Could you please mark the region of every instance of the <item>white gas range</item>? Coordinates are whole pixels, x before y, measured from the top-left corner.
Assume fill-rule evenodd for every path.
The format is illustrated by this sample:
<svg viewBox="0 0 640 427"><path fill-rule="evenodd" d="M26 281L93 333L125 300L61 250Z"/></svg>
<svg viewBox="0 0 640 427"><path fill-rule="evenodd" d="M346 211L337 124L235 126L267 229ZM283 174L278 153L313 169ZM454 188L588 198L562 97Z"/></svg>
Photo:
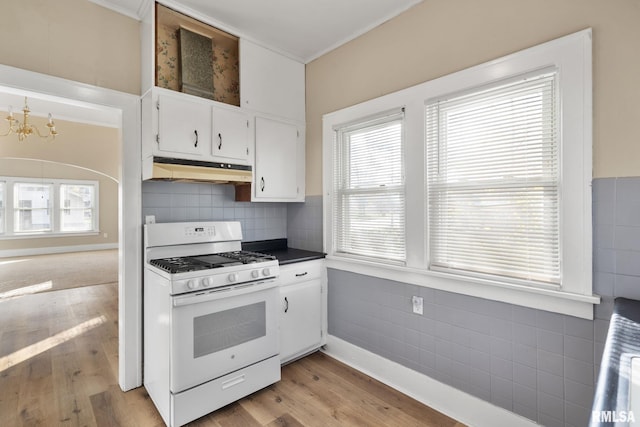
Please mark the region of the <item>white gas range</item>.
<svg viewBox="0 0 640 427"><path fill-rule="evenodd" d="M239 222L192 222L186 223L162 223L145 225L144 316L144 384L166 424L170 426L180 426L280 380L280 363L278 355L278 323L277 308L279 267L276 258L267 255L241 250L242 231Z"/></svg>

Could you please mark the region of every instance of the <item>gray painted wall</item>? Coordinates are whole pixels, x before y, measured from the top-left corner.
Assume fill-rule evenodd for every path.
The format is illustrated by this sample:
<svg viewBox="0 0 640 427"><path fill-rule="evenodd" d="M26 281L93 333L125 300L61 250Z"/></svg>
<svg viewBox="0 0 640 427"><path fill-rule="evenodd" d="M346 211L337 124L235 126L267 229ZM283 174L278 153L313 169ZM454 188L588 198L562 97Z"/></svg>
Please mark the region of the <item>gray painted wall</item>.
<svg viewBox="0 0 640 427"><path fill-rule="evenodd" d="M329 270L328 312L329 333L342 339L471 394L547 426L580 427L588 425L594 389L614 298L619 296L640 299L640 178L608 179L593 180L594 243L594 292L603 296L603 303L595 308L595 320L591 321L412 285L335 270ZM423 296L426 313L422 316L411 314L411 295Z"/></svg>
<svg viewBox="0 0 640 427"><path fill-rule="evenodd" d="M321 252L323 249L323 223L322 219L323 209L323 201L322 196L307 196L304 203L289 203L287 207L287 233L289 246L295 248Z"/></svg>

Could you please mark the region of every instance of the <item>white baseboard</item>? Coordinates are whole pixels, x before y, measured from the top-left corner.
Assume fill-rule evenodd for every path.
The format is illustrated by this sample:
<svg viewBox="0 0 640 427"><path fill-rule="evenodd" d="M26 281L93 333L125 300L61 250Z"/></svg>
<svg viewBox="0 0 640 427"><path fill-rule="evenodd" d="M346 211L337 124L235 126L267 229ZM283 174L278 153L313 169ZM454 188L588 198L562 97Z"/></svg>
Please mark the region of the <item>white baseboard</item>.
<svg viewBox="0 0 640 427"><path fill-rule="evenodd" d="M73 246L46 247L38 248L30 248L10 250L0 250L0 258L23 256L43 255L48 254L91 251L113 249L118 249L118 243L109 243L107 244L77 245Z"/></svg>
<svg viewBox="0 0 640 427"><path fill-rule="evenodd" d="M469 426L478 427L530 427L539 426L535 422L435 380L421 373L415 371L363 349L330 334L327 338L327 343L323 351L330 356L354 368L452 418Z"/></svg>

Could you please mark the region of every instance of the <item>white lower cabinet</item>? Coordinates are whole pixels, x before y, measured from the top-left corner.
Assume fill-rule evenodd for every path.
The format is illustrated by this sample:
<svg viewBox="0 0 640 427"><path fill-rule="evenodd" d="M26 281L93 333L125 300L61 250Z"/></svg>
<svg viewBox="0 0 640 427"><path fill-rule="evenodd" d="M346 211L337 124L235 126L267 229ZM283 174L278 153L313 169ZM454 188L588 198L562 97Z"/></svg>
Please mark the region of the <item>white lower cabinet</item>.
<svg viewBox="0 0 640 427"><path fill-rule="evenodd" d="M325 341L326 331L324 331L323 322L325 298L325 272L324 260L315 260L280 266L280 276L281 280L280 291L280 357L282 364L293 360L319 348Z"/></svg>

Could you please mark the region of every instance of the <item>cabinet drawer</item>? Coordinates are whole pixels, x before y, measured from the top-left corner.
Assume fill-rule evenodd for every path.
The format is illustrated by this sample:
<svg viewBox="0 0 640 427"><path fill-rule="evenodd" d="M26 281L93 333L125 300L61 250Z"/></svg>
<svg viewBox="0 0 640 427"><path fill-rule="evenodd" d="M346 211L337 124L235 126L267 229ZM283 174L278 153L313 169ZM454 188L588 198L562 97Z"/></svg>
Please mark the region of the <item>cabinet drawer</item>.
<svg viewBox="0 0 640 427"><path fill-rule="evenodd" d="M277 355L263 361L177 394L171 394L172 420L172 425L181 426L193 420L222 407L276 382L281 380L280 361Z"/></svg>
<svg viewBox="0 0 640 427"><path fill-rule="evenodd" d="M324 272L325 266L323 258L317 260L307 261L285 265L280 267L280 285L282 286L305 281L322 278Z"/></svg>

